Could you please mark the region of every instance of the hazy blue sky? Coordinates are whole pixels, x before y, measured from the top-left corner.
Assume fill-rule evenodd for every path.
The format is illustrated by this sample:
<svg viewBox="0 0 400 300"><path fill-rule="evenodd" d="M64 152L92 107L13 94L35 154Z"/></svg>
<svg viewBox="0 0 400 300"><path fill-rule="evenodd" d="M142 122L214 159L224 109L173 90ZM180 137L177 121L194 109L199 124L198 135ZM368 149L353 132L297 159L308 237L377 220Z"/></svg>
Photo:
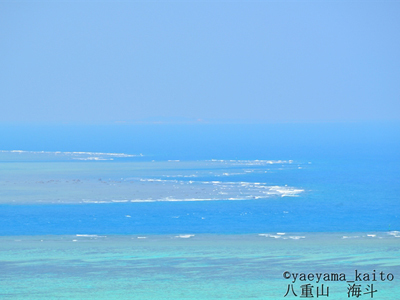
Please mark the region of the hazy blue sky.
<svg viewBox="0 0 400 300"><path fill-rule="evenodd" d="M97 123L166 120L203 120L236 122L347 121L400 120L400 1L196 1L123 1L66 1L57 3L48 1L0 1L0 122L76 122Z"/></svg>

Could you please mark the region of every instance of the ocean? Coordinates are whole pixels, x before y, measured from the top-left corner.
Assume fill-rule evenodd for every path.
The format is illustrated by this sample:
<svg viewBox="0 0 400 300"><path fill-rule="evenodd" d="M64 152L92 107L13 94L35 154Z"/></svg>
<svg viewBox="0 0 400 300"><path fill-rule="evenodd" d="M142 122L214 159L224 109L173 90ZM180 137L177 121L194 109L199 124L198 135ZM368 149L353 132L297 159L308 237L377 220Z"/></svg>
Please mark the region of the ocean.
<svg viewBox="0 0 400 300"><path fill-rule="evenodd" d="M283 124L179 124L47 125L16 125L0 126L1 149L0 156L0 299L277 299L303 297L342 299L357 297L394 300L399 292L400 248L400 124L394 122L366 123ZM345 280L335 280L330 276L318 281L308 274L345 274ZM381 272L394 276L373 281L373 275ZM303 273L307 276L304 280L284 276ZM367 280L358 281L355 275L359 270Z"/></svg>

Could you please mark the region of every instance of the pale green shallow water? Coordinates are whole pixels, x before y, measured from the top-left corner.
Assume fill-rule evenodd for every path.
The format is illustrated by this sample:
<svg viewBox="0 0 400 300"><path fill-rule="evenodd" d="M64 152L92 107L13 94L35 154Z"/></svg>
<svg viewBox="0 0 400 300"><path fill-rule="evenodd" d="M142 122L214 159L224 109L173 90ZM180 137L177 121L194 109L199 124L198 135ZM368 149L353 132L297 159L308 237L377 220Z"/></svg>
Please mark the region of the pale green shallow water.
<svg viewBox="0 0 400 300"><path fill-rule="evenodd" d="M311 283L314 287L313 294L316 299L315 288L323 283L330 288L329 297L318 297L322 299L349 299L347 294L348 282L324 282L296 281L293 285L297 298L292 294L283 297L292 281L283 278L283 272L303 273L345 273L347 280L353 280L355 270L365 273L379 272L392 273L394 277L393 281L360 282L363 293L368 284L374 283L375 292L372 299L398 299L400 291L400 238L396 238L396 234L381 232L372 237L364 233L354 234L333 233L327 234L308 233L300 234L286 234L278 238L255 235L198 235L187 238L180 238L173 235L149 236L145 239L140 239L136 236L32 236L0 237L0 299L295 299L300 298L302 284ZM297 239L282 239L289 236L306 237ZM363 294L361 299L370 299L370 294ZM343 238L343 236L358 236L358 238Z"/></svg>

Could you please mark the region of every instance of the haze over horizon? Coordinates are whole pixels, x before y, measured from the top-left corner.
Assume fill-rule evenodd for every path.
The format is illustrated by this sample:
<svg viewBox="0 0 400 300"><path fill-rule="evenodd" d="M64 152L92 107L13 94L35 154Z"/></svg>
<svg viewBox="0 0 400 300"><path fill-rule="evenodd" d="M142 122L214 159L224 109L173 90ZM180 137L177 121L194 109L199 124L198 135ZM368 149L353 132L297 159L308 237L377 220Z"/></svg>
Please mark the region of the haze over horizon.
<svg viewBox="0 0 400 300"><path fill-rule="evenodd" d="M131 123L241 123L345 122L400 121L400 1L367 2L345 1L252 2L234 1L203 2L141 1L112 2L104 1L53 2L33 1L25 2L1 1L0 6L0 45L2 52L0 59L0 95L2 106L0 113L0 123L25 124L41 123L58 124L84 123L88 124Z"/></svg>

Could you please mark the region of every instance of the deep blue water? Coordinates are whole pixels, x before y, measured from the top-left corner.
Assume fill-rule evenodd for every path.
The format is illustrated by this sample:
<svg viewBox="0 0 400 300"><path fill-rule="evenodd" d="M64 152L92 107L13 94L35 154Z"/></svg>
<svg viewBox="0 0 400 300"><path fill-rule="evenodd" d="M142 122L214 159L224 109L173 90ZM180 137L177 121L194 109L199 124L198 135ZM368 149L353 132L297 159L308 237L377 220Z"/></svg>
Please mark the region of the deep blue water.
<svg viewBox="0 0 400 300"><path fill-rule="evenodd" d="M373 123L273 124L206 124L198 125L194 124L184 125L50 125L0 125L1 150L12 150L17 149L42 151L80 151L142 153L146 156L142 159L171 159L190 160L215 158L222 159L286 159L307 160L340 158L351 160L357 159L371 162L378 157L388 159L398 159L400 151L400 122L394 122L378 123Z"/></svg>
<svg viewBox="0 0 400 300"><path fill-rule="evenodd" d="M197 233L238 234L272 232L335 232L386 231L399 229L399 219L398 214L393 212L398 206L390 207L378 204L372 208L355 202L341 205L332 205L309 203L295 199L285 200L283 204L281 199L266 201L234 201L186 202L174 203L170 202L148 203L61 205L20 206L0 205L0 235L35 235L58 234L178 234ZM283 213L283 209L287 209L289 213ZM130 218L124 217L131 214Z"/></svg>
<svg viewBox="0 0 400 300"><path fill-rule="evenodd" d="M0 235L85 234L125 234L214 233L221 234L279 232L304 232L377 231L400 230L400 127L398 123L371 124L291 124L269 125L158 125L60 126L56 127L42 126L16 126L0 127L2 150L91 151L103 152L144 153L138 160L162 160L175 159L186 160L221 159L291 159L303 164L311 163L304 169L264 174L262 178L257 174L235 177L237 181L267 182L271 185L287 185L304 188L305 192L299 197L272 198L267 200L131 203L62 205L0 205Z"/></svg>

